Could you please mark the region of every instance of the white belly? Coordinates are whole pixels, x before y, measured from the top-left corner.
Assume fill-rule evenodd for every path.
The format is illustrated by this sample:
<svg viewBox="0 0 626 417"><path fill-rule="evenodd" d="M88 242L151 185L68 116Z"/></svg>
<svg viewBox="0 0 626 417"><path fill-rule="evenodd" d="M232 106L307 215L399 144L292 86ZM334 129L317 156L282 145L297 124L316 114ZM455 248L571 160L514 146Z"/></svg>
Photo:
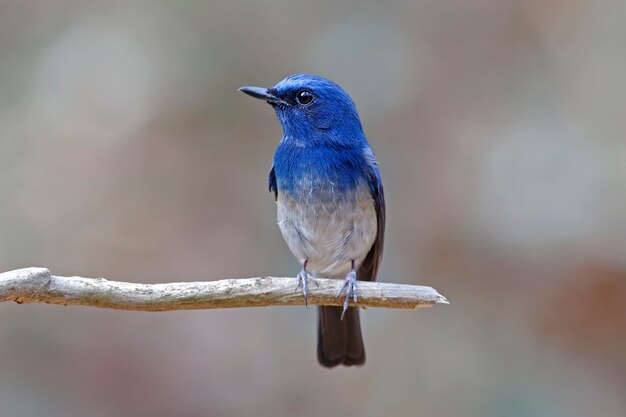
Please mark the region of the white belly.
<svg viewBox="0 0 626 417"><path fill-rule="evenodd" d="M285 240L294 255L301 264L308 259L307 269L321 277L344 278L351 268L351 260L355 261L357 268L364 259L375 241L377 230L377 222L374 201L366 185L339 196L329 193L314 192L295 197L278 193L277 207L278 211L278 224Z"/></svg>

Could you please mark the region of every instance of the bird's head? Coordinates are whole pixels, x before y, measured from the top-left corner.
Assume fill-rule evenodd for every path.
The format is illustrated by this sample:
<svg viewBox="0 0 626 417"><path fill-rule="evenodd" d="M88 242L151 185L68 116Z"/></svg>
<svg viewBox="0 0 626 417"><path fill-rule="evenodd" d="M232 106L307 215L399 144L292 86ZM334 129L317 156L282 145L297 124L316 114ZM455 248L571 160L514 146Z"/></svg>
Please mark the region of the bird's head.
<svg viewBox="0 0 626 417"><path fill-rule="evenodd" d="M318 76L307 74L296 74L287 77L271 88L253 87L240 87L241 91L253 97L261 99L272 105L275 110L283 128L285 137L307 142L332 142L337 145L346 144L354 144L354 140L361 140L363 133L357 110L352 100L340 86L329 80Z"/></svg>

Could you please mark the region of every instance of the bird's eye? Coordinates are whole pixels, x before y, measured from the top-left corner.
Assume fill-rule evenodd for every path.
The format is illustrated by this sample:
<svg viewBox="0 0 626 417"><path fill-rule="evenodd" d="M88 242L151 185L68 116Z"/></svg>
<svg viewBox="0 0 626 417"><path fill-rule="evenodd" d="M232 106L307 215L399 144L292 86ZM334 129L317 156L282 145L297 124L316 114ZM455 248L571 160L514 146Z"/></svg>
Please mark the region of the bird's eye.
<svg viewBox="0 0 626 417"><path fill-rule="evenodd" d="M299 104L304 105L311 103L314 97L312 93L306 90L300 90L296 95L296 100L297 100Z"/></svg>

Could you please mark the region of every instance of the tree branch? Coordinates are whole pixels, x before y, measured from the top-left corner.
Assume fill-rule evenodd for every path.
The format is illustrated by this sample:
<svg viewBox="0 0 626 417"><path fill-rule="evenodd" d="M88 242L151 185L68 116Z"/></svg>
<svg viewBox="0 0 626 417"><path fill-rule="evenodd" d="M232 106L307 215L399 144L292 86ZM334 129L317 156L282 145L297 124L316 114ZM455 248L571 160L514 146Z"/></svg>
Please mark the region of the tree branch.
<svg viewBox="0 0 626 417"><path fill-rule="evenodd" d="M103 278L64 277L51 275L50 271L44 268L25 268L0 274L0 302L13 301L21 304L35 302L65 305L75 305L122 310L152 311L296 305L304 305L301 291L295 291L296 279L292 278L262 277L201 282L186 282L155 284L144 284L110 281ZM358 306L363 307L380 307L410 309L437 304L448 304L447 300L431 287L412 285L358 281ZM319 287L310 282L308 300L309 304L342 306L343 297L336 297L343 284L343 280L318 279Z"/></svg>

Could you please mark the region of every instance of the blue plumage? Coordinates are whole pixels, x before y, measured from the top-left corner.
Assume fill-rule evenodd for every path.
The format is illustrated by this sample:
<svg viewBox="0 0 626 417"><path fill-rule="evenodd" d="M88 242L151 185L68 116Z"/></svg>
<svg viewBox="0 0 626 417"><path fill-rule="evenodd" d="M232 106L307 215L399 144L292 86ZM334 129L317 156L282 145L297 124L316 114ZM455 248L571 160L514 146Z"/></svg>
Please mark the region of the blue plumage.
<svg viewBox="0 0 626 417"><path fill-rule="evenodd" d="M357 308L348 308L349 298L357 299L356 279L374 280L382 254L385 216L384 193L375 158L365 138L355 105L342 88L329 80L309 74L296 74L285 79L272 88L242 87L241 91L266 101L273 106L283 129L283 136L274 155L274 163L269 176L269 187L277 202L279 227L289 247L302 265L298 280L306 299L310 270L314 276L345 279L344 289L346 293L344 308L320 307L319 326L318 358L323 365L331 367L339 364L356 365L364 363L365 353L362 342Z"/></svg>
<svg viewBox="0 0 626 417"><path fill-rule="evenodd" d="M364 154L365 146L352 148L333 148L325 144L308 144L304 147L289 136L285 136L281 141L275 153L274 160L274 167L277 186L283 193L296 194L300 192L306 192L308 188L316 188L334 186L336 193L356 188L360 180L366 180L367 174L367 167ZM306 184L301 183L306 178Z"/></svg>

